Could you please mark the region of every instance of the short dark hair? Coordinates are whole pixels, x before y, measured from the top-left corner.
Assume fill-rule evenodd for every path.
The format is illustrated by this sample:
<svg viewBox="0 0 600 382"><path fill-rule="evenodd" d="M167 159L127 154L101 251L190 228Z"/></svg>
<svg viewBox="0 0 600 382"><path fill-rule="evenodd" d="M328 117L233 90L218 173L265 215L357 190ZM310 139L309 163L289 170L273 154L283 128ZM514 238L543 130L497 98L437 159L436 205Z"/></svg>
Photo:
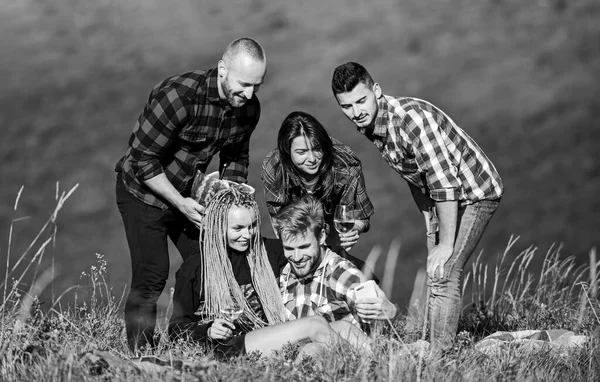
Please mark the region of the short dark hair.
<svg viewBox="0 0 600 382"><path fill-rule="evenodd" d="M234 40L229 43L223 54L222 58L224 62L229 63L232 58L241 53L245 53L253 59L260 62L264 62L266 56L264 50L260 44L255 40L251 38L246 37L242 37Z"/></svg>
<svg viewBox="0 0 600 382"><path fill-rule="evenodd" d="M273 218L273 223L274 229L282 240L300 235L304 235L309 231L319 238L324 229L326 229L327 225L322 204L314 197L310 195L305 195L300 198L293 201L289 204L281 209Z"/></svg>
<svg viewBox="0 0 600 382"><path fill-rule="evenodd" d="M332 79L331 85L334 95L335 95L352 91L360 82L364 83L369 88L373 87L374 82L371 76L364 66L354 62L348 62L335 68Z"/></svg>

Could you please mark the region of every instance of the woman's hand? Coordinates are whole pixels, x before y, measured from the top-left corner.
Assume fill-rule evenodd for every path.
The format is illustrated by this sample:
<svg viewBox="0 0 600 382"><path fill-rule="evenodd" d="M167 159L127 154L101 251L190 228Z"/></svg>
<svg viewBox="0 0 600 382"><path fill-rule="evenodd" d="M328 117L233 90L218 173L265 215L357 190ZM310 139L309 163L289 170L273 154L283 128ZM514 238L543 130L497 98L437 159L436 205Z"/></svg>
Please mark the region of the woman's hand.
<svg viewBox="0 0 600 382"><path fill-rule="evenodd" d="M340 245L345 251L350 251L357 242L359 238L361 233L364 232L365 228L367 224L365 220L356 220L353 229L345 233L339 233L340 241Z"/></svg>
<svg viewBox="0 0 600 382"><path fill-rule="evenodd" d="M357 231L353 229L345 233L341 233L339 234L340 240L340 245L344 250L349 251L350 251L352 247L356 244L358 240L360 235L359 235L358 231Z"/></svg>
<svg viewBox="0 0 600 382"><path fill-rule="evenodd" d="M208 329L208 333L209 338L219 340L225 340L231 338L233 335L233 330L235 327L232 323L226 320L222 319L215 319L213 323Z"/></svg>

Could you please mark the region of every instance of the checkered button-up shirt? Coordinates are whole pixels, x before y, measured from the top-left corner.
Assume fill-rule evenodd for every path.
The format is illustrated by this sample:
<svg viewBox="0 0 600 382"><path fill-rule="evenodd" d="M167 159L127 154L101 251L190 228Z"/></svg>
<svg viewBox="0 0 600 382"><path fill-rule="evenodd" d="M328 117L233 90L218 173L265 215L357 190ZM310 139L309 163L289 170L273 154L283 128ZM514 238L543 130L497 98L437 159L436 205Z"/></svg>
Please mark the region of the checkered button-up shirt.
<svg viewBox="0 0 600 382"><path fill-rule="evenodd" d="M176 189L185 196L189 193L196 169L205 172L213 156L219 151L221 168L228 164L222 175L226 179L239 182L246 182L249 162L249 143L250 137L258 122L260 115L260 105L256 95L241 108L233 108L225 101L219 98L217 83L217 68L206 71L195 71L168 78L154 87L130 137L128 147L125 154L116 165L115 171L122 173L122 179L128 191L138 199L150 205L166 209L168 203L144 185L144 181L164 173Z"/></svg>
<svg viewBox="0 0 600 382"><path fill-rule="evenodd" d="M360 327L358 317L353 309L355 301L355 293L348 293L354 286L367 280L363 273L350 262L328 249L323 260L312 276L301 279L297 279L293 273L289 264L284 267L280 276L280 285L287 319L291 320L314 315L320 315L326 318L329 322L341 320L347 320Z"/></svg>
<svg viewBox="0 0 600 382"><path fill-rule="evenodd" d="M334 152L343 152L346 157L353 158L353 163L343 163L338 157L334 157L334 165L332 169L335 181L332 192L323 202L326 213L332 215L336 204L349 204L353 210L357 211L356 219L369 221L374 212L374 208L367 194L361 162L355 155L350 148L334 138L332 138L334 145ZM284 194L288 201L295 197L299 197L306 193L299 178L296 174L286 174L289 178L289 184L287 188L283 189L283 171L279 151L275 149L267 155L263 161L262 170L262 178L266 202L268 211L271 216L275 215L284 205ZM318 188L313 192L314 196L320 199L322 189Z"/></svg>
<svg viewBox="0 0 600 382"><path fill-rule="evenodd" d="M388 164L406 180L426 193L435 201L458 200L462 205L484 200L498 199L503 193L503 183L495 167L474 140L460 128L442 111L426 101L414 98L396 98L384 95L377 100L379 111L373 129L360 128L359 131L375 144Z"/></svg>

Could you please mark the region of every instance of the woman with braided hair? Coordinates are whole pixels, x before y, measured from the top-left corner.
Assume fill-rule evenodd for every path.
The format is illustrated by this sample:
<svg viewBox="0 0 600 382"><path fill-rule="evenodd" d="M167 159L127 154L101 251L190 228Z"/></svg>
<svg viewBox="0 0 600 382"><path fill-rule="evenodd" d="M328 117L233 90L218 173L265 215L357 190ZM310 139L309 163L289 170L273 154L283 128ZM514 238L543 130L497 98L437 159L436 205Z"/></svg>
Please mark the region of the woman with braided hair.
<svg viewBox="0 0 600 382"><path fill-rule="evenodd" d="M260 215L252 193L245 192L239 187L235 186L220 191L208 202L200 235L200 255L186 259L176 274L176 283L173 298L173 311L169 325L169 334L172 340L182 338L200 342L213 349L216 358L223 359L258 350L266 356L288 343L311 342L315 345L340 341L340 338L323 317L314 315L285 323L283 304L277 281L281 269L286 263L280 240L261 238L260 233ZM239 319L225 318L232 307L241 312Z"/></svg>

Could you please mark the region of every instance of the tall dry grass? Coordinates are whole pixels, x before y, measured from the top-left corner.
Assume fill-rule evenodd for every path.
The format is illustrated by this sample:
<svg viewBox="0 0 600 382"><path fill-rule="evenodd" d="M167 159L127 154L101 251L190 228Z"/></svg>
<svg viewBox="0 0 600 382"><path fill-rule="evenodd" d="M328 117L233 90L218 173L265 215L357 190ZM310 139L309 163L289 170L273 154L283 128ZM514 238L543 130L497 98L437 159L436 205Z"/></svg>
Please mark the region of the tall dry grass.
<svg viewBox="0 0 600 382"><path fill-rule="evenodd" d="M75 188L58 195L56 208L26 251L13 263L7 262L7 274L2 285L4 298L0 307L0 380L5 381L101 381L113 380L142 381L156 380L215 381L261 380L282 381L347 381L524 380L594 381L600 374L600 359L598 305L595 289L598 264L593 250L590 264L577 266L572 257L561 258L559 246L551 247L544 256L543 267L540 271L529 268L538 251L533 246L519 254L514 262L506 263L517 239L511 239L494 266L484 263L480 255L473 263L472 269L465 277L465 285L472 284L471 303L464 311L459 335L451 348L430 351L414 342L426 336L421 325L407 326L404 318L378 323L372 328L373 354L365 354L341 345L319 360L307 358L293 362L299 350L292 344L268 360L255 353L224 363L215 361L213 355L201 346L183 342L169 342L164 328L158 330L159 346L146 352L141 358L133 358L127 349L121 309L123 294L117 297L112 289L103 255L96 254L95 262L80 278L80 284L52 299L47 309L39 298L41 292L57 274L52 268L40 269L31 287L25 288L25 274L38 264L57 234L54 227L59 210ZM488 357L473 346L482 337L497 330L568 329L587 336L588 340L584 345L558 354L549 348L533 349L516 345L494 357ZM387 253L386 263L391 264L397 260L400 245L395 241ZM374 250L368 262L372 268L383 249ZM392 272L383 276L382 285L389 286ZM22 269L22 274L14 274L16 269Z"/></svg>

